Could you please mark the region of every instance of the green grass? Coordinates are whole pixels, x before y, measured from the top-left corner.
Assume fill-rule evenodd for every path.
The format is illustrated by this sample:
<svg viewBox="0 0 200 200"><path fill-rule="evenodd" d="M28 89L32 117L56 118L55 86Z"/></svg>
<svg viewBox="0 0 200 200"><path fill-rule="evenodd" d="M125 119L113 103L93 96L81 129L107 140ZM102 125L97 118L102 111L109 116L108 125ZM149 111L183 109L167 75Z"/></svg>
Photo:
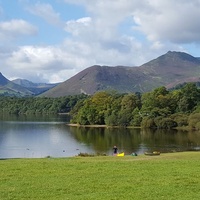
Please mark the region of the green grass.
<svg viewBox="0 0 200 200"><path fill-rule="evenodd" d="M163 200L194 200L199 199L200 195L199 185L200 186L200 152L185 152L181 153L162 154L159 156L148 156L140 155L136 157L132 156L118 157L105 156L93 157L54 158L36 159L20 159L0 160L0 200L7 200L39 199L58 200L111 200L144 200Z"/></svg>

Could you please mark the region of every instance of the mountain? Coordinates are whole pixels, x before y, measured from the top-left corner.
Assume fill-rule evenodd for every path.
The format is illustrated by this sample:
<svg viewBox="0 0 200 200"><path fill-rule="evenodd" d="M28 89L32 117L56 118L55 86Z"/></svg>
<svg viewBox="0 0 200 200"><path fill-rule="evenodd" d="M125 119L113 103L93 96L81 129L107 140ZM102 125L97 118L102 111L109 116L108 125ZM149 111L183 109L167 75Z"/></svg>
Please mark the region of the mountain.
<svg viewBox="0 0 200 200"><path fill-rule="evenodd" d="M53 97L57 97L61 96L78 94L82 93L89 94L93 94L98 91L105 90L115 90L122 93L137 92L148 92L157 87L164 86L168 88L174 87L175 85L186 82L196 82L200 81L200 59L183 52L178 52L170 51L165 54L138 67L132 67L118 66L114 67L106 66L102 66L96 65L88 68L82 71L71 78L42 94L42 96Z"/></svg>
<svg viewBox="0 0 200 200"><path fill-rule="evenodd" d="M57 84L38 83L34 83L30 81L23 79L16 79L12 81L9 80L0 73L0 96L16 96L20 97L29 96L35 96L44 92L56 86Z"/></svg>
<svg viewBox="0 0 200 200"><path fill-rule="evenodd" d="M170 51L165 54L141 66L140 68L143 72L149 76L151 76L157 85L160 86L162 85L167 87L168 88L174 87L175 85L186 82L196 82L200 81L200 60L186 53L180 52L174 52Z"/></svg>
<svg viewBox="0 0 200 200"><path fill-rule="evenodd" d="M32 92L35 95L37 95L42 93L56 86L57 85L59 84L55 84L41 83L34 83L28 80L24 79L16 79L12 81L12 82L25 88Z"/></svg>
<svg viewBox="0 0 200 200"><path fill-rule="evenodd" d="M0 87L4 86L5 85L10 81L4 77L0 71Z"/></svg>
<svg viewBox="0 0 200 200"><path fill-rule="evenodd" d="M147 76L139 71L138 68L134 67L122 67L118 66L116 67L100 66L96 65L88 68L82 71L76 75L55 87L46 92L41 95L44 96L50 96L54 97L56 96L71 95L84 93L87 94L92 94L100 90L116 90L120 92L129 92L131 91L133 86L136 87L140 87L140 80L147 79L148 81L148 76Z"/></svg>
<svg viewBox="0 0 200 200"><path fill-rule="evenodd" d="M13 81L10 81L1 74L3 73L0 73L0 96L28 96L33 95L33 92L32 92L25 88L12 82Z"/></svg>
<svg viewBox="0 0 200 200"><path fill-rule="evenodd" d="M140 66L135 67L119 66L103 66L97 65L89 67L62 83L58 84L34 83L24 79L18 79L11 81L7 80L0 72L0 95L15 96L34 96L36 95L50 97L58 97L62 96L79 94L83 93L88 94L93 94L98 91L105 90L114 90L122 93L137 92L141 92L141 93L150 91L158 87L163 86L170 88L174 87L179 84L187 82L200 82L200 57L194 57L186 53L182 52L169 51L169 52Z"/></svg>

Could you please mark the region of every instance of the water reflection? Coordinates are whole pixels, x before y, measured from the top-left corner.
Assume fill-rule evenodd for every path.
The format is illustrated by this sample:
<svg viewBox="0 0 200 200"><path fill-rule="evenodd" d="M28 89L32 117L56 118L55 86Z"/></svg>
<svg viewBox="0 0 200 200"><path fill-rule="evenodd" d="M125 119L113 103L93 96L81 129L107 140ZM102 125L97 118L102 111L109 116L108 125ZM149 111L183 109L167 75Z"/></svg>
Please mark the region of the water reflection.
<svg viewBox="0 0 200 200"><path fill-rule="evenodd" d="M70 131L73 137L81 143L85 143L93 148L96 152L103 153L107 153L112 154L112 146L117 145L120 151L124 151L126 154L130 154L133 152L140 154L146 151L151 151L170 152L177 151L196 150L200 149L200 132L192 132L172 130L166 130L134 129L122 129L94 128L90 128L70 127Z"/></svg>
<svg viewBox="0 0 200 200"><path fill-rule="evenodd" d="M25 122L19 121L1 121L0 124L1 129L0 134L0 158L37 158L50 156L55 157L66 157L73 156L78 154L77 149L83 152L92 152L86 145L80 145L79 142L72 138L65 123L61 122L41 122L43 121L38 122L24 121Z"/></svg>
<svg viewBox="0 0 200 200"><path fill-rule="evenodd" d="M70 127L65 124L68 120L66 116L42 116L38 117L34 116L14 116L9 118L4 116L0 118L0 158L34 158L50 156L55 157L66 157L78 155L80 153L105 153L108 155L112 155L112 149L114 145L117 145L119 151L124 151L126 155L136 152L138 154L142 154L146 151L153 151L168 152L177 151L196 150L200 150L200 133L191 131L192 132L172 130L149 130L114 128L92 128Z"/></svg>
<svg viewBox="0 0 200 200"><path fill-rule="evenodd" d="M17 122L48 122L59 122L57 121L64 122L68 122L70 119L71 118L67 115L45 115L37 114L23 115L7 114L1 114L0 112L0 121L5 122L5 121L12 122L10 121Z"/></svg>

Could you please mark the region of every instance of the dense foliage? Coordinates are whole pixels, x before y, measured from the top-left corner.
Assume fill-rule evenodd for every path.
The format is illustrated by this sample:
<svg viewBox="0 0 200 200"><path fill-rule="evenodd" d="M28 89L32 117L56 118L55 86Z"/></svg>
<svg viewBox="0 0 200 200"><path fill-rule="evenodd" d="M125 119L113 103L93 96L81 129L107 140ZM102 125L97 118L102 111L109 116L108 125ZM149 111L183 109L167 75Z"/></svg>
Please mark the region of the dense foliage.
<svg viewBox="0 0 200 200"><path fill-rule="evenodd" d="M97 125L120 126L140 126L144 128L169 128L186 126L195 129L200 129L200 90L195 83L188 83L181 87L170 91L163 87L157 88L150 92L142 94L138 93L120 94L113 91L101 91L91 96L83 95L78 95L61 97L57 98L37 97L15 98L17 97L0 97L0 113L19 114L38 114L36 113L45 114L70 113L72 118L70 122L82 125Z"/></svg>
<svg viewBox="0 0 200 200"><path fill-rule="evenodd" d="M64 113L68 113L76 104L79 100L87 98L87 96L85 95L76 95L74 96L69 96L56 98L38 97L25 97L21 98L13 97L0 97L0 111L1 113L12 114L51 114Z"/></svg>
<svg viewBox="0 0 200 200"><path fill-rule="evenodd" d="M188 83L181 88L173 91L169 91L164 87L157 88L151 92L145 93L141 95L137 93L122 94L118 94L114 92L99 92L83 101L78 103L71 111L72 117L72 122L77 123L82 125L103 124L113 126L141 126L145 128L171 128L179 126L188 126L191 128L200 128L200 91L194 83Z"/></svg>

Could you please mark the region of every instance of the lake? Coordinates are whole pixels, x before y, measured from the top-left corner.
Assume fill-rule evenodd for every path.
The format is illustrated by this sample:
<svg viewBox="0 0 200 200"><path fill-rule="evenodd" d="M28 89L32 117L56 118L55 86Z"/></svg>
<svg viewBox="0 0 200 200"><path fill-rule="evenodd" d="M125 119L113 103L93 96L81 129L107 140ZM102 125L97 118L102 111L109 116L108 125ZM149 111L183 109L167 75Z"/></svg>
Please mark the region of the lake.
<svg viewBox="0 0 200 200"><path fill-rule="evenodd" d="M114 145L117 145L119 152L124 151L127 156L134 152L138 154L142 154L146 151L153 151L168 152L194 150L200 150L200 132L191 131L193 132L170 130L150 130L134 129L112 128L90 128L70 127L65 124L69 121L68 117L63 115L59 116L11 116L0 116L0 159L9 158L29 158L58 157L69 157L78 155L79 153L102 154L112 155L112 149Z"/></svg>

